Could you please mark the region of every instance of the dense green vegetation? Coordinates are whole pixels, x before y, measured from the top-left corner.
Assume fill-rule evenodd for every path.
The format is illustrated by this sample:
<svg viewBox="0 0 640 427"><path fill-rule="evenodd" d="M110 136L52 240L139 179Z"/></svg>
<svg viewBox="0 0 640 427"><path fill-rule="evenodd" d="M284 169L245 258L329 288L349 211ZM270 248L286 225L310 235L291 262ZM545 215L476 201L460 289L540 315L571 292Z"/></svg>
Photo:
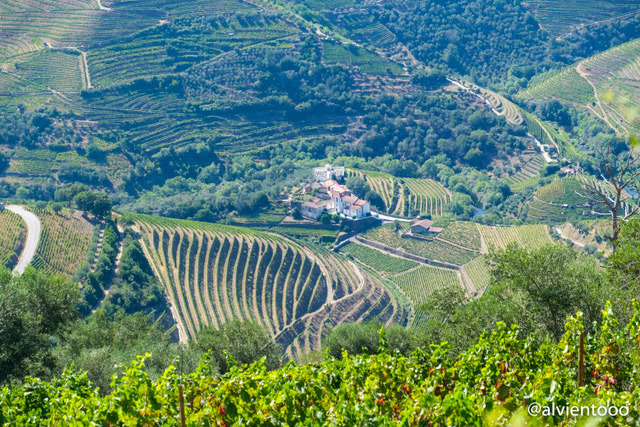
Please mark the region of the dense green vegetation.
<svg viewBox="0 0 640 427"><path fill-rule="evenodd" d="M521 422L575 425L589 417L566 418L559 414L531 416L523 412L528 404L625 407L630 415L616 415L606 421L612 425L631 425L638 412L635 396L638 360L637 347L640 311L632 296L637 295L640 221L634 220L625 225L616 250L603 270L592 257L554 244L537 249L510 248L490 255L491 286L479 300L468 300L458 285L435 291L424 306L430 316L420 331L385 327L375 323L345 325L331 330L323 345L327 352L310 363L281 365L276 346L257 325L234 322L218 330L204 328L196 344L181 349L165 342L141 315L110 320L102 310L87 321L71 322L74 287L30 270L20 278L12 278L8 271L2 274L0 298L12 298L20 305L6 304L2 319L32 320L21 326L31 333L22 336L19 329L0 329L3 355L11 332L47 353L44 338L50 334L63 334L51 361L77 361L76 367L50 381L29 377L21 384L4 387L0 393L2 422L16 424L34 421L51 426L67 420L113 424L156 423L179 424L179 387L183 387L186 421L195 425L244 422L293 424L307 422L394 425L399 422L471 424L484 425L497 418ZM123 355L127 343L134 351L144 345L155 350L125 366L109 384L91 382L89 378L105 378L99 368ZM7 365L17 372L40 372L32 364L41 353L22 355L24 363ZM52 317L38 327L36 312L42 305L37 296L46 296ZM183 355L162 373L163 364L177 351ZM144 339L123 333L127 326L132 331L146 330ZM579 366L581 334L584 338L584 367ZM89 373L77 372L78 365L86 368ZM43 286L58 290L41 292ZM193 363L203 354L199 367Z"/></svg>
<svg viewBox="0 0 640 427"><path fill-rule="evenodd" d="M0 196L25 200L65 200L55 187L80 182L114 194L114 204L125 210L203 221L220 221L232 213L257 216L273 208L279 197L309 178L309 169L328 160L368 172L369 200L380 209L403 216L430 215L470 220L478 208L485 210L479 221L492 224L523 218L521 201L509 197L537 184L542 159L513 162L532 142L524 138L528 130L548 144L543 127L523 113L507 96L525 88L535 73L562 67L634 37L633 16L594 26L594 35L587 37L581 29L556 42L541 29L528 7L548 21L550 3L523 5L517 2L457 1L443 5L430 1L362 6L357 2L264 2L257 6L225 0L212 5L200 0L177 6L162 2L113 2L110 11L96 9L95 3L66 3L50 13L51 4L43 1L8 3L0 11L7 36L0 47L8 53L0 88L15 96L2 97L0 150L9 162L0 186ZM563 155L574 160L581 156L570 139L579 136L590 147L607 137L587 135L583 127L566 135L549 128ZM524 108L552 122L576 122L584 119L544 101L525 102ZM494 90L473 86L501 116L496 116L472 94L445 86L447 75L465 76ZM628 5L618 4L602 12L602 16L615 16ZM598 19L594 7L581 20ZM388 173L391 182L372 175L376 173ZM420 70L423 64L435 68L430 71Z"/></svg>
<svg viewBox="0 0 640 427"><path fill-rule="evenodd" d="M56 198L52 185L77 181L116 193L115 203L128 210L209 221L220 219L232 211L257 214L285 188L297 185L312 165L344 155L378 160L374 169L407 179L392 211L405 215L416 213L439 215L451 201L450 213L470 219L469 205L487 205L491 191L459 186L449 178L466 168L483 170L491 159L515 155L524 148L522 127L513 126L471 101L471 96L437 89L447 80L427 77L397 63L408 61L395 44L402 40L424 64L456 70L456 55L469 76L505 76L521 86L533 73L518 63L544 54L546 39L533 31L537 21L519 4L488 5L479 0L459 14L459 2L442 6L423 1L408 9L394 2L387 8L373 7L373 14L358 10L345 14L331 12L343 4L333 2L282 9L267 1L264 12L253 6L226 0L213 7L200 1L178 6L161 3L115 2L108 13L85 4L59 8L55 14L45 14L46 1L7 6L2 12L11 22L18 11L40 23L51 23L47 30L27 19L18 26L7 25L4 31L30 34L35 40L15 57L15 74L10 67L3 85L9 93L22 87L9 77L29 68L30 58L73 58L76 71L62 59L49 61L68 73L62 77L45 67L42 76L57 84L37 83L54 91L46 102L38 104L44 95L27 93L8 99L0 125L8 130L5 142L10 163L7 174L14 179L3 187L8 197L50 200ZM507 108L506 121L520 124L512 104L498 93L484 91L497 108ZM330 36L311 35L291 23L291 18L302 27L319 23ZM490 32L476 25L479 15L490 15L497 32ZM436 180L449 190L449 200L425 187L438 185L423 178ZM71 80L72 73L80 74L82 93L76 88L55 86ZM71 48L31 51L46 40L47 46L82 46L83 52ZM119 28L127 28L117 39L107 27L120 19ZM338 44L350 36L365 47ZM432 41L413 35L418 27L422 34L436 34ZM519 22L519 40L508 25ZM31 115L37 105L55 107ZM389 205L394 195L377 194ZM372 50L380 46L392 60ZM513 48L515 42L527 45L526 49ZM404 168L393 163L409 160ZM453 27L443 31L441 21ZM425 16L440 16L425 22ZM425 163L442 154L435 163Z"/></svg>
<svg viewBox="0 0 640 427"><path fill-rule="evenodd" d="M629 405L636 419L639 309L631 301L638 294L640 221L626 222L614 253L594 220L607 212L601 204L589 202L581 191L586 183L614 195L598 168L607 149L617 156L629 152L629 133L637 127L640 17L632 1L406 0L197 0L171 3L157 0L0 0L0 201L29 205L44 229L31 267L19 278L10 274L26 233L20 218L0 211L0 387L0 424L178 425L178 383L184 386L188 424L349 425L452 425L581 423L586 420L528 419L521 409L528 403L583 404L607 401ZM433 220L442 233L411 234L408 222L352 221L325 212L317 224L303 219L298 205L323 193L308 190L313 168L328 163L347 169L343 184L380 214ZM585 385L578 385L577 343L583 331L586 348ZM636 204L637 194L628 186L620 212ZM581 251L572 249L556 236L556 226L569 237ZM607 421L613 426L632 423L621 417Z"/></svg>

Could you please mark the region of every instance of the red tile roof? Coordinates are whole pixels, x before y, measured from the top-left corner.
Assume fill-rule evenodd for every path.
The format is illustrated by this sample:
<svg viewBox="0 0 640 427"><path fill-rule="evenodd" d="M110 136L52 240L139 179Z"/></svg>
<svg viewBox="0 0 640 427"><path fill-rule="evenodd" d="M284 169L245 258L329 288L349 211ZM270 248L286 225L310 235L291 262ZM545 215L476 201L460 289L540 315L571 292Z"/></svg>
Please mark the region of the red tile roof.
<svg viewBox="0 0 640 427"><path fill-rule="evenodd" d="M416 226L420 226L426 229L428 229L432 226L434 222L433 221L428 219L424 219L420 220L421 219L416 219L412 221L411 222L411 227Z"/></svg>

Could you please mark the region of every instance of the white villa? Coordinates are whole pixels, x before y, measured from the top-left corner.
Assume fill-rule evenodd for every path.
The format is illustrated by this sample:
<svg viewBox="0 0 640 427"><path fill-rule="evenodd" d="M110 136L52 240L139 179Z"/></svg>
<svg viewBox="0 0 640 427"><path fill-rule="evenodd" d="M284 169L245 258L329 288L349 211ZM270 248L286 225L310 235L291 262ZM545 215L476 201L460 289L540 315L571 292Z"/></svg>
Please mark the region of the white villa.
<svg viewBox="0 0 640 427"><path fill-rule="evenodd" d="M343 177L345 172L345 167L339 167L335 168L330 164L326 164L324 167L314 168L314 176L317 182L322 182Z"/></svg>
<svg viewBox="0 0 640 427"><path fill-rule="evenodd" d="M303 216L316 220L321 216L323 212L343 214L348 217L359 219L366 217L370 214L370 203L355 196L344 186L339 184L334 180L325 180L317 190L316 195L312 200L301 205L301 212ZM314 169L314 176L316 174Z"/></svg>
<svg viewBox="0 0 640 427"><path fill-rule="evenodd" d="M333 201L333 211L336 213L340 213L350 217L362 218L367 216L367 213L370 213L370 204L367 202L354 196L346 187L339 184L334 180L328 180L323 183Z"/></svg>

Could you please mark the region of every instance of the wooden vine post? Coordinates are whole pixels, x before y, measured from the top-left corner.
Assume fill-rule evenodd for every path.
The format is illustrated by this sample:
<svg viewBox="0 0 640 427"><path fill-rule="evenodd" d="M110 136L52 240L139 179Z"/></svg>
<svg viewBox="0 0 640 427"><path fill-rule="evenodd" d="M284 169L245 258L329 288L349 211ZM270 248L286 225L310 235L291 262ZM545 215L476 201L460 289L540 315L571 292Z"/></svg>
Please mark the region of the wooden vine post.
<svg viewBox="0 0 640 427"><path fill-rule="evenodd" d="M185 411L184 400L183 386L181 383L178 387L179 391L179 395L180 415L180 423L181 427L186 427Z"/></svg>
<svg viewBox="0 0 640 427"><path fill-rule="evenodd" d="M580 335L579 344L579 361L578 384L581 388L584 384L584 352L585 354L584 347L584 333L583 331Z"/></svg>

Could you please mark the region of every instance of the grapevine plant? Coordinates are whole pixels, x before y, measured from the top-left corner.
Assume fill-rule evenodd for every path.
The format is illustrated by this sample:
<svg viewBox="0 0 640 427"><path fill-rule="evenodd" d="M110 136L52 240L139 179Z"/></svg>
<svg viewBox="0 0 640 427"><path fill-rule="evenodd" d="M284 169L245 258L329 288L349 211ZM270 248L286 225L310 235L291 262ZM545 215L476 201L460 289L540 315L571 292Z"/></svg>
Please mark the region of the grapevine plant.
<svg viewBox="0 0 640 427"><path fill-rule="evenodd" d="M587 405L628 407L628 415L601 420L610 425L638 425L640 416L640 306L634 302L634 315L626 326L619 325L609 304L604 308L602 321L594 334L584 336L584 386L578 381L580 337L584 330L581 312L566 322L564 335L558 343L518 337L518 328L499 323L495 331L484 334L477 343L456 358L450 357L448 344L432 345L428 351L418 349L410 358L388 352L382 330L379 354L352 356L344 352L339 360L327 356L321 363L298 365L291 362L281 369L268 371L262 361L240 367L227 355L234 367L225 375L215 375L209 354L205 355L195 373L183 375L172 365L158 380L152 380L143 367L148 355L140 356L111 381L112 391L103 397L83 373L68 370L59 378L50 382L28 377L21 386L5 387L0 393L0 425L76 425L123 426L180 425L179 386L184 386L185 421L188 426L233 426L248 425L293 426L331 425L339 426L526 425L581 425L587 420L574 417L528 416L525 407L534 402L544 406Z"/></svg>

